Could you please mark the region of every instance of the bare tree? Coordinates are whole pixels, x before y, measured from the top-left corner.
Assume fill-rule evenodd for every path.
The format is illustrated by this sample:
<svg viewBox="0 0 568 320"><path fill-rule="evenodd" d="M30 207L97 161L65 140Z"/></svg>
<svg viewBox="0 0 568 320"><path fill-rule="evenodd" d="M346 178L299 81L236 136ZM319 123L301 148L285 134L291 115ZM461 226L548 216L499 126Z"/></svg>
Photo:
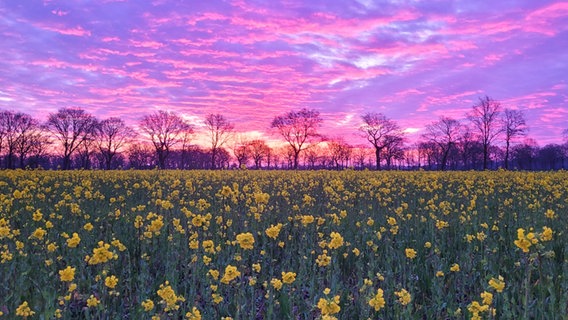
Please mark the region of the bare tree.
<svg viewBox="0 0 568 320"><path fill-rule="evenodd" d="M36 119L31 119L30 117L31 121L28 126L25 126L26 130L22 130L16 144L16 153L17 153L20 165L20 168L24 168L26 165L26 160L31 157L39 158L44 152L46 148L50 143L48 136L45 134L44 130Z"/></svg>
<svg viewBox="0 0 568 320"><path fill-rule="evenodd" d="M270 153L270 147L262 140L258 140L258 139L250 142L249 144L251 156L255 164L255 169L260 169L262 164L262 162L264 159L268 160Z"/></svg>
<svg viewBox="0 0 568 320"><path fill-rule="evenodd" d="M468 116L468 117L478 132L483 149L483 169L488 169L489 151L490 147L493 142L503 131L502 127L499 122L499 118L501 110L501 104L487 96L479 99L479 103L472 107L472 111Z"/></svg>
<svg viewBox="0 0 568 320"><path fill-rule="evenodd" d="M97 127L97 137L96 139L97 147L104 161L104 165L107 170L111 169L113 161L116 155L135 137L135 133L133 129L125 124L123 120L112 116L111 118L101 121Z"/></svg>
<svg viewBox="0 0 568 320"><path fill-rule="evenodd" d="M76 150L93 134L93 129L96 124L96 118L82 109L78 108L62 108L56 113L49 114L46 126L48 129L60 143L63 149L63 169L65 170L70 169L71 157Z"/></svg>
<svg viewBox="0 0 568 320"><path fill-rule="evenodd" d="M343 139L339 138L335 138L327 142L328 146L330 157L332 163L336 169L340 169L345 168L348 164L351 157L352 151L352 146L346 143Z"/></svg>
<svg viewBox="0 0 568 320"><path fill-rule="evenodd" d="M365 163L370 155L370 149L362 145L359 145L353 149L353 155L355 164L359 169L363 169L364 168L366 164Z"/></svg>
<svg viewBox="0 0 568 320"><path fill-rule="evenodd" d="M440 149L442 157L441 156L440 170L445 170L446 169L448 157L451 149L456 147L456 145L460 137L462 127L459 121L451 118L442 116L439 120L426 126L426 131L422 136L425 140L436 144Z"/></svg>
<svg viewBox="0 0 568 320"><path fill-rule="evenodd" d="M319 135L317 131L323 120L320 116L319 112L315 110L309 110L304 108L299 111L291 111L283 115L274 118L271 124L271 128L276 128L290 146L293 153L293 168L298 169L298 162L300 153L308 147L309 143L313 142L313 139L318 137Z"/></svg>
<svg viewBox="0 0 568 320"><path fill-rule="evenodd" d="M404 160L404 138L402 132L399 134L390 134L385 136L385 147L382 151L383 157L386 161L387 169L391 169L393 160Z"/></svg>
<svg viewBox="0 0 568 320"><path fill-rule="evenodd" d="M245 137L240 135L236 138L232 147L233 154L237 160L238 162L238 168L242 168L244 165L245 167L248 160L251 155L251 148L250 143Z"/></svg>
<svg viewBox="0 0 568 320"><path fill-rule="evenodd" d="M2 134L6 150L5 161L5 167L9 169L15 168L17 159L16 156L22 144L28 141L28 136L35 128L39 127L39 123L29 115L21 112L5 111L0 113L0 130Z"/></svg>
<svg viewBox="0 0 568 320"><path fill-rule="evenodd" d="M168 157L169 157L172 147L179 143L186 132L192 132L192 127L178 115L174 113L161 110L150 115L143 117L140 123L140 127L143 132L148 135L155 149L158 160L158 165L160 169L165 169Z"/></svg>
<svg viewBox="0 0 568 320"><path fill-rule="evenodd" d="M363 133L365 138L372 144L375 149L376 165L376 169L380 171L381 153L390 143L392 143L393 139L388 137L401 136L402 132L397 123L389 119L384 115L380 113L368 113L362 116L363 123L359 129Z"/></svg>
<svg viewBox="0 0 568 320"><path fill-rule="evenodd" d="M27 114L19 112L7 111L2 111L0 114L0 140L0 144L4 144L6 148L5 167L12 169L16 167L17 160L21 168L25 167L25 160L28 154L35 148L40 147L36 144L47 142L40 125L38 121Z"/></svg>
<svg viewBox="0 0 568 320"><path fill-rule="evenodd" d="M509 169L510 144L513 139L517 137L526 135L528 129L525 122L524 115L522 111L518 110L505 109L504 112L502 122L503 120L503 129L505 136L505 152L504 163L505 169Z"/></svg>
<svg viewBox="0 0 568 320"><path fill-rule="evenodd" d="M209 132L211 141L211 161L212 169L216 168L217 160L216 158L219 152L219 150L230 138L234 128L234 125L226 119L223 115L219 114L209 114L205 120L205 124Z"/></svg>

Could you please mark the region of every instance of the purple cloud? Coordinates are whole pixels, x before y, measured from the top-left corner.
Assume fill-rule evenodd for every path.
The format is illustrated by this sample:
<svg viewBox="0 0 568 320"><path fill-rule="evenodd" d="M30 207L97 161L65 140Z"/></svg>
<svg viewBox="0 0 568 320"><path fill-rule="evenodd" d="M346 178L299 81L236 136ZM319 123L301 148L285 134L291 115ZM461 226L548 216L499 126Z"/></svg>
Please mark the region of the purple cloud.
<svg viewBox="0 0 568 320"><path fill-rule="evenodd" d="M541 143L560 142L560 132L568 126L567 95L568 1L421 1L319 0L311 1L287 0L137 1L14 1L0 3L0 45L3 49L3 58L0 62L0 108L28 112L42 118L62 107L79 106L101 118L117 116L134 125L144 114L160 109L176 111L196 122L210 112L221 112L236 123L237 130L270 133L269 124L273 117L292 109L306 107L318 109L324 117L323 133L334 137L339 130L354 144L366 143L357 134L361 114L368 112L381 112L396 120L416 138L424 126L443 114L462 119L480 96L489 95L507 107L525 110L531 136Z"/></svg>

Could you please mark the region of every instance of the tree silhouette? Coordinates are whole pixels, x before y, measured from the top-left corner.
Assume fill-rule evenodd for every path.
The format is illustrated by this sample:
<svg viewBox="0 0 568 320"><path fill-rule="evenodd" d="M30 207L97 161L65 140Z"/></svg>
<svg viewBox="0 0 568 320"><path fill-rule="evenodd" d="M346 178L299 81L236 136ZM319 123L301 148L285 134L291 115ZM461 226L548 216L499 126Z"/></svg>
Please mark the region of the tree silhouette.
<svg viewBox="0 0 568 320"><path fill-rule="evenodd" d="M503 131L505 135L505 152L504 165L505 169L509 169L510 146L511 140L519 136L523 136L526 135L527 128L523 112L519 110L504 109L503 120Z"/></svg>
<svg viewBox="0 0 568 320"><path fill-rule="evenodd" d="M217 159L216 159L219 153L220 148L228 141L235 126L227 120L223 115L219 114L209 114L205 120L205 124L209 132L211 141L211 165L212 169L216 169Z"/></svg>
<svg viewBox="0 0 568 320"><path fill-rule="evenodd" d="M255 164L255 169L260 169L262 164L262 162L264 159L268 160L271 151L269 146L262 140L257 139L252 141L249 144L251 156Z"/></svg>
<svg viewBox="0 0 568 320"><path fill-rule="evenodd" d="M72 154L88 139L93 135L94 130L96 123L96 118L82 109L78 108L62 108L56 113L49 114L46 126L48 129L60 143L63 149L63 169L66 170L70 169Z"/></svg>
<svg viewBox="0 0 568 320"><path fill-rule="evenodd" d="M459 121L451 118L442 116L439 120L426 126L426 132L421 136L426 140L435 144L440 149L441 157L440 169L444 170L446 169L448 157L451 149L456 147L456 145L459 140L462 127Z"/></svg>
<svg viewBox="0 0 568 320"><path fill-rule="evenodd" d="M112 117L102 121L97 125L97 135L96 140L98 149L104 160L104 165L107 170L111 169L113 160L123 147L130 143L135 136L135 132L131 127L127 126L121 118Z"/></svg>
<svg viewBox="0 0 568 320"><path fill-rule="evenodd" d="M499 122L499 118L501 110L501 106L500 103L486 96L480 99L479 103L472 107L472 111L468 116L478 133L483 150L483 168L485 171L488 167L489 151L490 146L503 131L503 129Z"/></svg>
<svg viewBox="0 0 568 320"><path fill-rule="evenodd" d="M180 142L185 133L193 131L192 127L178 115L174 113L160 110L160 111L154 113L143 117L140 123L140 127L143 132L148 135L155 149L158 160L158 165L160 169L165 169L167 160L173 146Z"/></svg>
<svg viewBox="0 0 568 320"><path fill-rule="evenodd" d="M306 149L310 142L319 135L317 131L323 120L317 111L304 108L299 111L291 111L283 115L275 117L270 126L277 129L284 139L289 145L293 154L293 168L297 170L298 166L299 156L302 151Z"/></svg>
<svg viewBox="0 0 568 320"><path fill-rule="evenodd" d="M391 142L393 142L397 140L392 138L394 137L403 135L397 123L389 119L384 115L380 113L368 113L362 116L363 123L359 129L363 133L365 138L372 144L375 149L376 165L376 169L380 171L381 153Z"/></svg>

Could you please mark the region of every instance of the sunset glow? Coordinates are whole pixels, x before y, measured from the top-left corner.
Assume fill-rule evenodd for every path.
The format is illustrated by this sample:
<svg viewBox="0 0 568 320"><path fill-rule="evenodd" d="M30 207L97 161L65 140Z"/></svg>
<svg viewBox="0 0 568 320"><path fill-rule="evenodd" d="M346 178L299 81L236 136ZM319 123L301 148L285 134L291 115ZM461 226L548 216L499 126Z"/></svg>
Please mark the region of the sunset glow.
<svg viewBox="0 0 568 320"><path fill-rule="evenodd" d="M74 106L82 108L100 119L116 116L135 126L145 114L160 110L175 111L200 129L207 113L220 113L235 124L236 131L277 140L277 135L270 130L270 123L276 115L305 107L319 111L324 121L320 132L331 137L342 136L354 145L367 143L357 132L364 112L380 112L398 122L410 139L419 137L425 125L443 115L463 119L480 97L487 95L501 102L504 107L524 110L530 130L529 135L541 144L562 142L561 132L568 127L568 1L463 1L282 0L139 1L119 0L91 1L26 0L0 2L0 46L2 50L0 81L0 108L25 112L43 121L59 108Z"/></svg>

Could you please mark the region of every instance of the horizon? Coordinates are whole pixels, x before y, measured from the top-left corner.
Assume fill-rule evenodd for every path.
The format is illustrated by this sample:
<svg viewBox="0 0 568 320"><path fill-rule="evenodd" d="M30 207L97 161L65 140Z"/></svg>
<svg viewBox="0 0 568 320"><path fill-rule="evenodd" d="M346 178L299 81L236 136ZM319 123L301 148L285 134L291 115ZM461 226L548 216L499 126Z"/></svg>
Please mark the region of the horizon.
<svg viewBox="0 0 568 320"><path fill-rule="evenodd" d="M562 142L562 131L568 128L568 86L566 82L568 67L568 1L550 1L492 2L442 1L402 5L397 1L251 1L231 0L192 4L169 1L85 1L78 3L44 0L41 5L31 1L0 4L0 32L4 58L0 62L0 109L29 113L42 122L60 108L78 107L101 119L120 117L134 128L144 115L163 110L176 112L197 127L208 113L220 113L234 123L236 133L262 135L267 140L279 140L269 129L273 117L304 108L318 110L324 120L320 133L333 138L340 135L351 145L369 144L358 132L360 117L367 112L379 112L394 120L407 131L409 140L417 141L425 126L446 115L462 121L480 97L489 96L507 108L523 110L529 129L528 136L542 145Z"/></svg>

